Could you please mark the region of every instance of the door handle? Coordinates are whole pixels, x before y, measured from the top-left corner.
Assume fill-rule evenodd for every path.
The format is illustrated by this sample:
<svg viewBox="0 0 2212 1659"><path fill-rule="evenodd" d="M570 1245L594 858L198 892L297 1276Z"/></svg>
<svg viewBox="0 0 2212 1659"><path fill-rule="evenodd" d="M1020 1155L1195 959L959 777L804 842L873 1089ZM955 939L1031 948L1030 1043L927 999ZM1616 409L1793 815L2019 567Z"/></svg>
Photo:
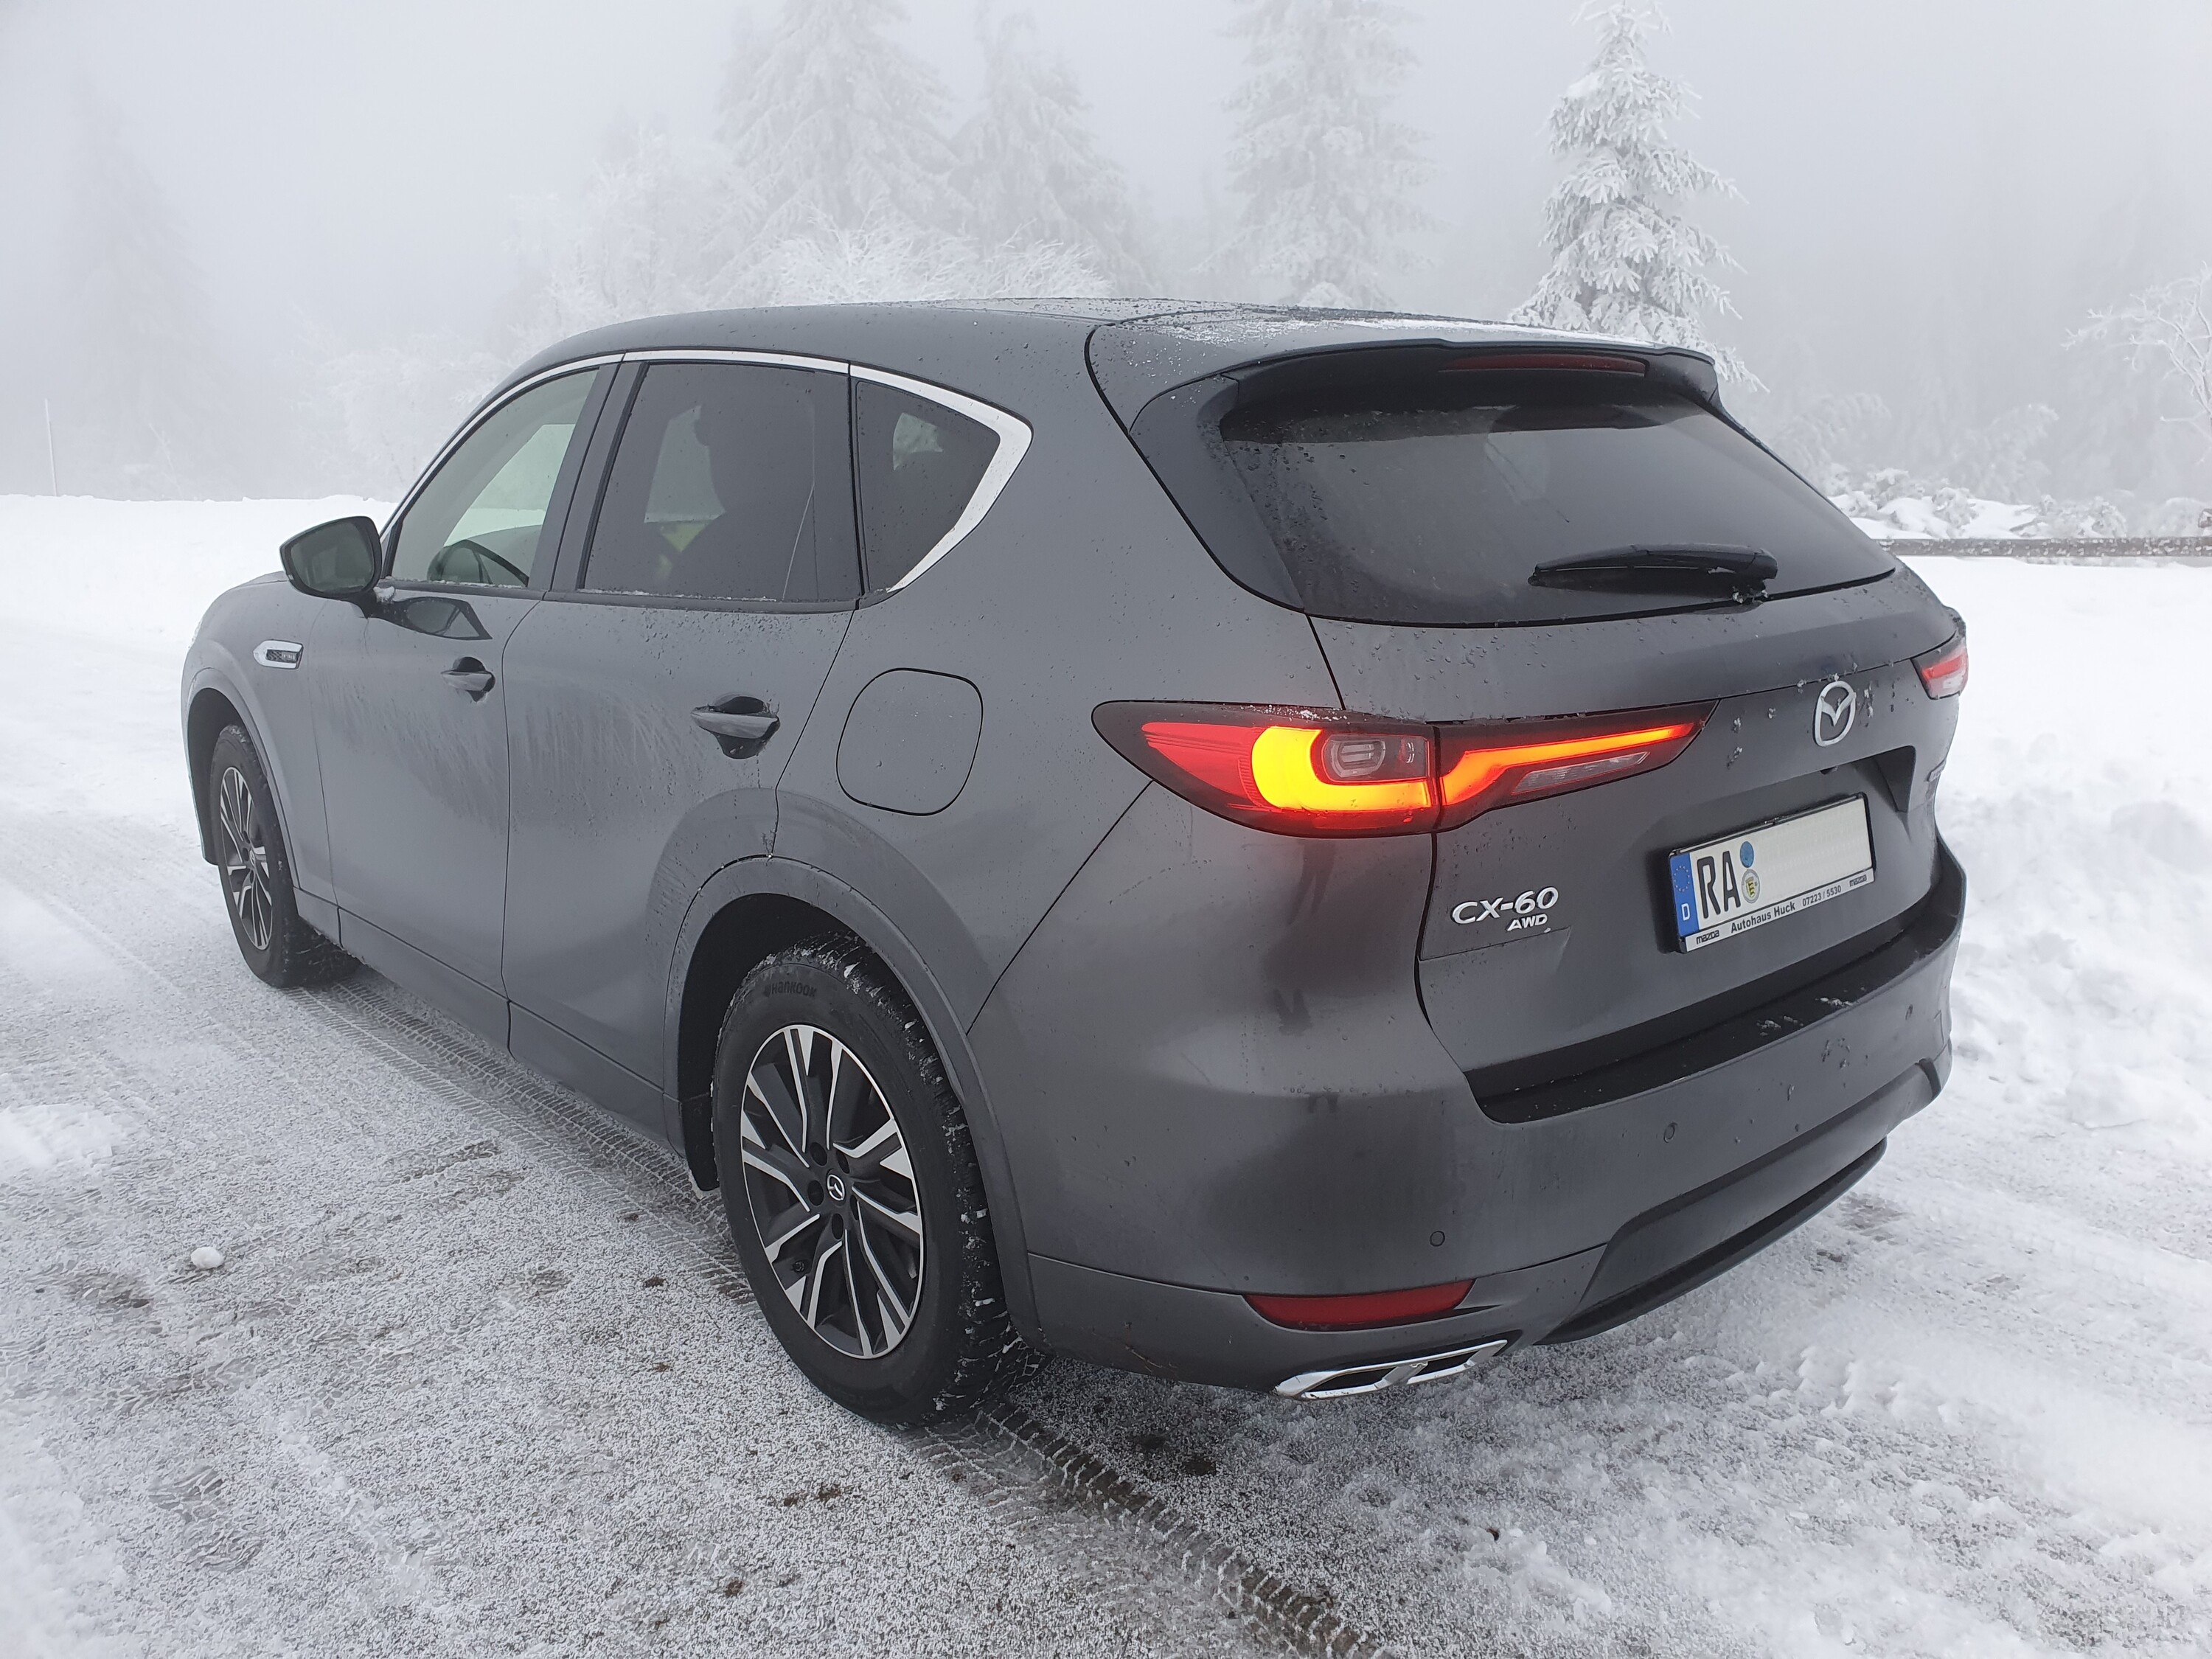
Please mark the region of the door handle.
<svg viewBox="0 0 2212 1659"><path fill-rule="evenodd" d="M695 723L715 738L726 756L733 759L751 757L779 727L779 718L755 699L734 697L725 700L725 705L702 707L691 712ZM752 705L732 708L727 704Z"/></svg>
<svg viewBox="0 0 2212 1659"><path fill-rule="evenodd" d="M448 684L470 696L472 701L480 701L495 684L495 678L477 659L465 656L454 662L441 676Z"/></svg>

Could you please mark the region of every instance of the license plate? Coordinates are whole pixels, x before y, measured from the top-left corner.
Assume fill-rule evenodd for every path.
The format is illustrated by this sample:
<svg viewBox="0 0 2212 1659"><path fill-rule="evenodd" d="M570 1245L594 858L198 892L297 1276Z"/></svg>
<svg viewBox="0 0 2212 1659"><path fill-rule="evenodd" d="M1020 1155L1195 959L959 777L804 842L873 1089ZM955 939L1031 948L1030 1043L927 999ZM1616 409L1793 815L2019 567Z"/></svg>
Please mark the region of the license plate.
<svg viewBox="0 0 2212 1659"><path fill-rule="evenodd" d="M1690 951L1729 939L1872 884L1875 875L1865 798L1856 796L1808 812L1749 828L1714 842L1674 852L1668 860L1679 948Z"/></svg>

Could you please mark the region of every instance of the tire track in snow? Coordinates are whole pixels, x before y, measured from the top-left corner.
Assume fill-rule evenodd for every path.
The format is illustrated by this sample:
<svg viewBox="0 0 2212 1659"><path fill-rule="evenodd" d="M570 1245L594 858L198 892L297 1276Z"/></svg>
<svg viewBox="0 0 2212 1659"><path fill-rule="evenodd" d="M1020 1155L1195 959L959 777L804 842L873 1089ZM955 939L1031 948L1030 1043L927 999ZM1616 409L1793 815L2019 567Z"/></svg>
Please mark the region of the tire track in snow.
<svg viewBox="0 0 2212 1659"><path fill-rule="evenodd" d="M222 1345L226 1334L181 1295L177 1264L155 1260L118 1241L96 1249L71 1249L64 1258L53 1286L127 1313L147 1326L173 1367L167 1388L216 1401L267 1462L296 1470L325 1510L386 1577L394 1604L434 1620L451 1620L458 1612L438 1571L406 1547L398 1519L355 1486L317 1445L296 1408L281 1409L267 1400L272 1373L246 1378ZM117 1104L117 1115L140 1123L153 1116L149 1096L161 1080L136 1074L128 1060L81 1041L62 1054L10 1064L1 1076L18 1092L25 1073L38 1081L40 1094L91 1097ZM268 1535L233 1525L220 1494L227 1482L202 1469L149 1491L155 1506L183 1516L191 1562L200 1566L241 1566L258 1553ZM32 1021L47 1037L74 1036L65 1010L32 979L0 967L0 982L10 1008L44 1015ZM54 913L169 991L176 988L87 919L42 895ZM278 1054L263 1049L255 1059L302 1090L309 1084ZM36 1334L10 1361L9 1370L23 1370L46 1346L46 1336ZM236 1036L218 1024L206 1029Z"/></svg>
<svg viewBox="0 0 2212 1659"><path fill-rule="evenodd" d="M1345 1656L1383 1655L1389 1650L1339 1615L1327 1601L1302 1592L1192 1522L1082 1444L1037 1421L1018 1407L1002 1401L979 1414L978 1423L997 1443L996 1449L1024 1452L1038 1479L1055 1483L1082 1504L1150 1545L1164 1562L1218 1599L1233 1616L1251 1620L1300 1651ZM406 994L380 979L346 981L316 996L314 1010L434 1085L452 1075L471 1101L498 1112L515 1138L528 1137L541 1117L551 1116L675 1187L691 1192L688 1171L676 1154L611 1126L595 1106L518 1066L463 1028L441 1026L411 1010ZM750 1286L724 1236L720 1201L699 1195L689 1206L652 1214L651 1224L696 1273L725 1295L750 1304ZM980 1451L975 1429L963 1425L922 1431L935 1454L972 1461ZM537 1139L558 1158L559 1144L541 1133ZM507 1101L523 1102L524 1112L510 1113Z"/></svg>
<svg viewBox="0 0 2212 1659"><path fill-rule="evenodd" d="M1163 1571L1207 1598L1245 1631L1294 1652L1334 1656L1382 1656L1391 1650L1340 1614L1328 1599L1303 1592L1188 1519L1092 1450L1004 1401L969 1423L917 1434L931 1466L994 1475L1002 1511L1011 1494L1023 1528L1091 1558L1109 1557L1101 1590L1143 1595ZM365 972L356 979L296 997L305 1013L553 1167L637 1204L642 1223L691 1274L733 1301L750 1304L750 1287L727 1243L719 1201L694 1189L682 1160L564 1088L544 1079L381 978ZM165 993L198 1010L198 1000L100 921L79 909L58 884L37 890L39 900ZM295 1456L302 1471L352 1520L363 1515L358 1495L330 1488L343 1478L293 1424L264 1415L258 1425ZM202 1029L314 1097L317 1080L299 1073L279 1048L239 1027L201 1014ZM122 841L106 868L145 871L150 850L108 826L76 839ZM428 1583L404 1550L364 1534L376 1558L418 1589ZM180 910L175 893L147 879L149 896ZM1109 1558L1133 1551L1144 1559L1139 1571L1115 1568ZM182 878L200 867L173 858L154 860ZM1108 1536L1071 1537L1069 1521L1081 1517L1080 1533Z"/></svg>

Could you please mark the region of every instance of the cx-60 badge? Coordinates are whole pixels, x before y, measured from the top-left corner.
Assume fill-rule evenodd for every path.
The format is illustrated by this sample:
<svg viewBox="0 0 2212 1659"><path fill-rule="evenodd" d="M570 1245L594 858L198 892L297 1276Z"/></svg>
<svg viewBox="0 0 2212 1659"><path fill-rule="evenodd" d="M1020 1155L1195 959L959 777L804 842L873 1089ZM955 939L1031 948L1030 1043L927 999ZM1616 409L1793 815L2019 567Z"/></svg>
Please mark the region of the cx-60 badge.
<svg viewBox="0 0 2212 1659"><path fill-rule="evenodd" d="M1816 700L1814 720L1814 737L1818 746L1831 747L1843 740L1851 731L1855 722L1856 698L1853 687L1838 678L1823 686Z"/></svg>
<svg viewBox="0 0 2212 1659"><path fill-rule="evenodd" d="M1494 920L1507 921L1506 932L1535 930L1549 926L1549 912L1559 902L1559 890L1553 885L1525 891L1517 896L1465 901L1455 906L1451 913L1455 923L1468 925Z"/></svg>

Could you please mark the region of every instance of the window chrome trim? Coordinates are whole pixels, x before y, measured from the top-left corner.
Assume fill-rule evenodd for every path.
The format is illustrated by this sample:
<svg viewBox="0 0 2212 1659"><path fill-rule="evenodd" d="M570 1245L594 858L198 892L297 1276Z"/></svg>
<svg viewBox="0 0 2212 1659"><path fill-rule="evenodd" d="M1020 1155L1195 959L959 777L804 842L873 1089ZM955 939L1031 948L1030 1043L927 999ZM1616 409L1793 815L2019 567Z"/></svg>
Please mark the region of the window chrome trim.
<svg viewBox="0 0 2212 1659"><path fill-rule="evenodd" d="M1031 441L1031 428L1025 421L1003 410L932 383L858 364L851 364L848 372L853 376L891 386L936 403L990 428L1000 441L984 473L959 517L932 548L905 574L882 592L898 592L912 584L959 544L986 517L1024 458Z"/></svg>
<svg viewBox="0 0 2212 1659"><path fill-rule="evenodd" d="M425 487L449 458L486 421L520 395L545 382L567 374L632 362L740 362L835 373L879 383L938 404L990 428L1000 441L981 480L956 521L905 574L879 593L902 592L946 556L981 522L1011 480L1031 443L1032 429L1024 420L995 406L932 382L842 360L799 354L720 348L658 348L602 354L550 366L479 406L437 453L399 502L383 526L387 559L396 549L388 541Z"/></svg>
<svg viewBox="0 0 2212 1659"><path fill-rule="evenodd" d="M628 351L622 354L623 361L634 362L729 362L793 368L844 374L853 367L843 360L801 355L737 349L696 348L665 348Z"/></svg>
<svg viewBox="0 0 2212 1659"><path fill-rule="evenodd" d="M550 367L480 404L422 471L380 530L380 541L384 543L386 564L396 553L396 545L390 539L420 494L449 458L480 426L519 396L544 383L566 374L617 365L623 360L621 353L611 353L580 359Z"/></svg>

